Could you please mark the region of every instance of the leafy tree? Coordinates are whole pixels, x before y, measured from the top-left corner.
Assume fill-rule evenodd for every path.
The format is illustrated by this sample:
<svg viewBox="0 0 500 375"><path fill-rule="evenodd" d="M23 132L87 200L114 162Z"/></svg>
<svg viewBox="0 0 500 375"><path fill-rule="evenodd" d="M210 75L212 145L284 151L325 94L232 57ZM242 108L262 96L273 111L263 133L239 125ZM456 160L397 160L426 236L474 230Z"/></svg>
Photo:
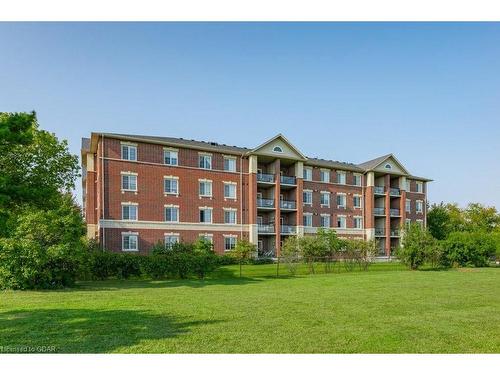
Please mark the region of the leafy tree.
<svg viewBox="0 0 500 375"><path fill-rule="evenodd" d="M450 266L457 265L462 267L467 266L483 267L488 265L489 261L496 254L497 246L495 235L489 233L477 231L472 232L455 232L450 234L447 239L442 242L443 254L441 263L445 266Z"/></svg>
<svg viewBox="0 0 500 375"><path fill-rule="evenodd" d="M500 228L500 215L497 211L495 207L485 207L484 205L477 203L470 203L466 208L463 213L465 223L467 231L488 231L495 230Z"/></svg>
<svg viewBox="0 0 500 375"><path fill-rule="evenodd" d="M433 258L438 250L438 243L427 230L421 227L420 225L413 223L406 227L403 234L402 245L397 251L397 255L401 262L407 265L410 269L415 270L417 269L427 261L430 260L431 254Z"/></svg>
<svg viewBox="0 0 500 375"><path fill-rule="evenodd" d="M239 239L237 242L235 248L229 253L239 262L239 270L240 278L242 275L242 263L251 258L255 254L256 250L256 246L245 239Z"/></svg>
<svg viewBox="0 0 500 375"><path fill-rule="evenodd" d="M325 252L326 256L334 256L340 251L345 248L346 244L345 240L339 238L336 231L330 229L318 228L317 236L325 242L327 249Z"/></svg>
<svg viewBox="0 0 500 375"><path fill-rule="evenodd" d="M281 250L281 254L283 261L286 265L291 275L295 275L300 259L302 255L301 241L301 237L295 236L288 236L283 243Z"/></svg>

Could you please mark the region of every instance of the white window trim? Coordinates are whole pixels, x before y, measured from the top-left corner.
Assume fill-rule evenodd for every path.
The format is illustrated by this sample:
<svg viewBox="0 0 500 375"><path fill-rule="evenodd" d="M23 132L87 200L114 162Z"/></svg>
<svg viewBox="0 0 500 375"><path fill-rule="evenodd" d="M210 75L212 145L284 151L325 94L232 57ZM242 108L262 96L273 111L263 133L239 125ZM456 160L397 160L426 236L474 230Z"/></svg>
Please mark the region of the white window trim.
<svg viewBox="0 0 500 375"><path fill-rule="evenodd" d="M424 186L423 182L419 181L416 181L416 188L417 186L416 191L418 193L423 193L424 191ZM420 185L420 190L419 188Z"/></svg>
<svg viewBox="0 0 500 375"><path fill-rule="evenodd" d="M132 202L121 202L121 220L126 221L132 221L130 222L138 221L138 203ZM123 207L125 206L135 206L136 208L136 219L123 219Z"/></svg>
<svg viewBox="0 0 500 375"><path fill-rule="evenodd" d="M198 238L208 238L208 241L213 244L213 234L211 233L199 233Z"/></svg>
<svg viewBox="0 0 500 375"><path fill-rule="evenodd" d="M163 176L164 182L163 180L163 185L164 195L168 195L179 196L180 193L179 192L180 189L179 178L178 176ZM177 180L177 191L176 193L170 192L166 192L165 189L165 180Z"/></svg>
<svg viewBox="0 0 500 375"><path fill-rule="evenodd" d="M331 192L327 191L321 191L320 194L320 205L321 207L325 207L329 208L331 203ZM328 202L327 204L323 203L321 203L321 199L323 194L326 194L328 197Z"/></svg>
<svg viewBox="0 0 500 375"><path fill-rule="evenodd" d="M233 250L231 249L226 249L226 238L236 239L234 244L236 247L236 244L238 236L233 234L223 234L224 242L224 251L227 252Z"/></svg>
<svg viewBox="0 0 500 375"><path fill-rule="evenodd" d="M208 170L212 170L213 168L213 154L211 153L202 152L198 152L198 168L201 169ZM199 166L200 162L200 157L203 156L210 157L210 168L203 168Z"/></svg>
<svg viewBox="0 0 500 375"><path fill-rule="evenodd" d="M229 172L237 172L237 165L236 160L237 162L237 157L235 156L227 155L223 155L224 162L226 159L231 160L233 160L235 163L235 169L233 170L228 170L224 169L225 165L225 163L224 163L223 168L224 171Z"/></svg>
<svg viewBox="0 0 500 375"><path fill-rule="evenodd" d="M312 216L313 218L313 213L308 212L304 212L303 215L303 217L311 217L311 225L309 226L310 225L305 226L307 225L303 225L306 227L313 227Z"/></svg>
<svg viewBox="0 0 500 375"><path fill-rule="evenodd" d="M200 223L207 224L212 224L213 222L213 207L209 207L205 206L203 207L199 207L199 211L200 211L203 210L211 210L210 220L209 222L205 221L201 222L200 220ZM198 211L198 216L199 214L199 212Z"/></svg>
<svg viewBox="0 0 500 375"><path fill-rule="evenodd" d="M179 164L179 150L175 148L165 147L163 149L163 164L165 165L174 166L178 166ZM165 152L176 152L177 154L177 163L175 164L169 164L165 163Z"/></svg>
<svg viewBox="0 0 500 375"><path fill-rule="evenodd" d="M328 169L321 168L320 171L320 182L326 183L330 183L331 181L331 171L332 170ZM328 180L326 181L323 180L323 173L327 173L328 175Z"/></svg>
<svg viewBox="0 0 500 375"><path fill-rule="evenodd" d="M308 167L304 166L303 168L304 172L305 170L309 170L310 172L311 179L310 177L310 179L306 178L303 176L305 181L313 181L313 169L312 167Z"/></svg>
<svg viewBox="0 0 500 375"><path fill-rule="evenodd" d="M227 224L236 224L238 223L237 212L238 210L235 208L223 208L224 216L224 223ZM235 214L235 222L233 223L226 223L225 220L225 212L234 212Z"/></svg>
<svg viewBox="0 0 500 375"><path fill-rule="evenodd" d="M347 203L347 194L345 193L338 193L335 195L340 196L344 196L344 205L341 205L337 204L337 208L340 209L340 208L345 209L346 209Z"/></svg>
<svg viewBox="0 0 500 375"><path fill-rule="evenodd" d="M330 228L331 226L331 216L332 215L323 213L321 214L320 215L321 218L326 217L329 219L329 225L327 226L323 226L321 221L323 220L320 221L320 227L325 228Z"/></svg>
<svg viewBox="0 0 500 375"><path fill-rule="evenodd" d="M362 208L363 203L362 202L363 196L359 194L353 194L353 207L356 209L358 209ZM360 205L358 206L354 205L354 197L359 197L359 201Z"/></svg>
<svg viewBox="0 0 500 375"><path fill-rule="evenodd" d="M311 195L311 202L307 202L303 201L303 205L306 206L306 205L308 206L312 206L313 204L313 190L307 189L303 189L303 193L310 193Z"/></svg>
<svg viewBox="0 0 500 375"><path fill-rule="evenodd" d="M362 186L363 184L363 175L359 173L353 173L353 176L356 177L356 176L360 178L360 183L359 185L353 184L353 186Z"/></svg>
<svg viewBox="0 0 500 375"><path fill-rule="evenodd" d="M344 224L346 225L339 227L341 226L337 226L338 228L342 229L346 229L347 227L347 216L345 215L337 215L337 225L338 225L338 219L340 218L344 218Z"/></svg>
<svg viewBox="0 0 500 375"><path fill-rule="evenodd" d="M169 223L178 223L180 218L180 212L179 205L169 204L165 204L164 207L164 222ZM166 208L177 208L177 220L175 221L167 221L166 218Z"/></svg>
<svg viewBox="0 0 500 375"><path fill-rule="evenodd" d="M199 197L213 198L213 181L208 179L198 179L198 189ZM201 194L200 189L200 183L210 183L210 194Z"/></svg>
<svg viewBox="0 0 500 375"><path fill-rule="evenodd" d="M424 204L423 200L416 200L416 213L423 213L423 208ZM421 206L421 209L419 210L418 206L420 202Z"/></svg>
<svg viewBox="0 0 500 375"><path fill-rule="evenodd" d="M405 212L407 213L411 213L411 199L406 199L405 204Z"/></svg>
<svg viewBox="0 0 500 375"><path fill-rule="evenodd" d="M120 178L120 186L121 192L127 192L125 191L132 192L137 192L138 190L138 173L134 172L122 172L124 171L120 172L121 177ZM135 189L124 189L123 186L123 176L135 176L136 178L136 185Z"/></svg>
<svg viewBox="0 0 500 375"><path fill-rule="evenodd" d="M358 215L354 216L353 217L353 225L355 229L363 229L364 224L363 221L363 217ZM360 227L356 227L355 225L356 219L359 219L361 223L361 226Z"/></svg>
<svg viewBox="0 0 500 375"><path fill-rule="evenodd" d="M137 161L137 155L138 149L137 151L138 146L137 143L134 143L121 141L120 144L120 158L121 160L132 161ZM135 154L136 158L134 159L124 159L123 156L123 146L130 147L134 147L135 149Z"/></svg>
<svg viewBox="0 0 500 375"><path fill-rule="evenodd" d="M336 172L337 176L336 183L340 185L347 185L347 173L346 171L338 170ZM339 182L339 175L343 175L344 177L344 183Z"/></svg>
<svg viewBox="0 0 500 375"><path fill-rule="evenodd" d="M223 182L224 186L224 197L225 201L227 199L236 200L237 198L237 183L232 181L225 181ZM234 197L230 197L225 195L225 186L227 185L231 185L235 186L234 193L235 191Z"/></svg>
<svg viewBox="0 0 500 375"><path fill-rule="evenodd" d="M137 232L121 232L121 247L122 251L127 252L138 252L139 250L139 233ZM136 241L136 245L137 245L136 249L125 249L124 246L124 237L126 236L135 236L137 237Z"/></svg>

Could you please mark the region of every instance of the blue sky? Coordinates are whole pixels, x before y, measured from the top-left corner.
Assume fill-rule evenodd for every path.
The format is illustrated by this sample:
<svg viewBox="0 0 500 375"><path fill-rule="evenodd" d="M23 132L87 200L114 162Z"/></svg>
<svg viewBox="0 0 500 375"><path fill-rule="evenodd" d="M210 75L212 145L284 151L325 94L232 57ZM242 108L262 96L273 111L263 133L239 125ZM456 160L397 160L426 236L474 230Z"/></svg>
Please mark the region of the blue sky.
<svg viewBox="0 0 500 375"><path fill-rule="evenodd" d="M429 187L430 202L456 202L463 205L471 201L500 206L500 23L99 23L0 23L0 111L37 111L41 126L68 140L73 153L79 154L80 139L95 131L182 137L252 147L281 132L306 155L358 163L391 152L414 174L429 177L435 180Z"/></svg>

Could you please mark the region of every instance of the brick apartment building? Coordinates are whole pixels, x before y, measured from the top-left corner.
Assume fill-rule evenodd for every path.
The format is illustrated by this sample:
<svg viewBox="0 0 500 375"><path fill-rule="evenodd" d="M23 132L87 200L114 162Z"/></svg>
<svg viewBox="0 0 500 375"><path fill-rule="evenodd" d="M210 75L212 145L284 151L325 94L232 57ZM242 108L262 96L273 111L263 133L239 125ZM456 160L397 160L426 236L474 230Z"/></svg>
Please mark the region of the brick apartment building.
<svg viewBox="0 0 500 375"><path fill-rule="evenodd" d="M380 256L389 256L392 248L400 246L400 227L412 220L426 226L426 196L428 179L411 175L394 155L390 154L359 164L348 163L306 157L281 134L252 149L209 142L163 137L93 133L90 138L82 138L83 201L88 237L97 239L104 248L114 251L129 251L148 253L151 246L159 241L170 243L179 241L192 242L201 236L211 240L217 252L222 253L233 248L238 238L246 238L257 245L261 256L279 255L282 242L287 236L313 234L321 227L335 229L340 237L376 239Z"/></svg>

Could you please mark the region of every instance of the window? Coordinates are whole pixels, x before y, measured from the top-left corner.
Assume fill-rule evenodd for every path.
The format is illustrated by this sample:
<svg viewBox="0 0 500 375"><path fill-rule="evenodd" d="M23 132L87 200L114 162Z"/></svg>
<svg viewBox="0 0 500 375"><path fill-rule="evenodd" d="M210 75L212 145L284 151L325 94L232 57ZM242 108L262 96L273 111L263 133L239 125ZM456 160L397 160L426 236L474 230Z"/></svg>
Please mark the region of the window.
<svg viewBox="0 0 500 375"><path fill-rule="evenodd" d="M356 216L354 218L354 228L357 229L362 229L363 224L362 221L362 217Z"/></svg>
<svg viewBox="0 0 500 375"><path fill-rule="evenodd" d="M274 152L283 153L283 151L281 147L279 146L275 146L273 149Z"/></svg>
<svg viewBox="0 0 500 375"><path fill-rule="evenodd" d="M341 193L338 193L337 196L337 208L346 208L346 195Z"/></svg>
<svg viewBox="0 0 500 375"><path fill-rule="evenodd" d="M362 184L362 175L358 174L354 174L353 177L353 184L356 186L361 186Z"/></svg>
<svg viewBox="0 0 500 375"><path fill-rule="evenodd" d="M165 247L166 249L170 249L172 248L174 244L179 243L179 235L177 234L166 234L164 238Z"/></svg>
<svg viewBox="0 0 500 375"><path fill-rule="evenodd" d="M328 207L330 206L330 193L328 192L321 192L320 195L320 202L321 206Z"/></svg>
<svg viewBox="0 0 500 375"><path fill-rule="evenodd" d="M423 201L419 200L417 200L416 203L416 212L419 213L423 213Z"/></svg>
<svg viewBox="0 0 500 375"><path fill-rule="evenodd" d="M329 183L330 181L330 171L328 170L322 169L320 172L321 181Z"/></svg>
<svg viewBox="0 0 500 375"><path fill-rule="evenodd" d="M405 219L405 225L408 226L411 224L411 219Z"/></svg>
<svg viewBox="0 0 500 375"><path fill-rule="evenodd" d="M138 251L138 234L134 233L122 233L122 251Z"/></svg>
<svg viewBox="0 0 500 375"><path fill-rule="evenodd" d="M387 169L392 169L392 166L390 164L386 164L385 167Z"/></svg>
<svg viewBox="0 0 500 375"><path fill-rule="evenodd" d="M411 211L411 201L410 199L406 199L405 206L405 211L408 213L412 212Z"/></svg>
<svg viewBox="0 0 500 375"><path fill-rule="evenodd" d="M345 185L346 183L346 172L342 171L337 171L337 183Z"/></svg>
<svg viewBox="0 0 500 375"><path fill-rule="evenodd" d="M167 165L177 166L178 164L178 150L164 149L164 163Z"/></svg>
<svg viewBox="0 0 500 375"><path fill-rule="evenodd" d="M230 251L234 249L236 245L237 237L238 236L232 236L226 235L228 236L224 236L224 250L226 251Z"/></svg>
<svg viewBox="0 0 500 375"><path fill-rule="evenodd" d="M361 199L362 199L361 195L354 195L353 198L353 204L354 208L361 208Z"/></svg>
<svg viewBox="0 0 500 375"><path fill-rule="evenodd" d="M337 227L340 228L346 228L346 217L344 216L337 216Z"/></svg>
<svg viewBox="0 0 500 375"><path fill-rule="evenodd" d="M164 180L164 193L167 194L171 194L178 195L178 178L176 177L165 177Z"/></svg>
<svg viewBox="0 0 500 375"><path fill-rule="evenodd" d="M199 195L202 196L207 197L211 197L212 195L212 181L210 180L199 180Z"/></svg>
<svg viewBox="0 0 500 375"><path fill-rule="evenodd" d="M422 229L424 226L423 220L419 219L417 219L416 222Z"/></svg>
<svg viewBox="0 0 500 375"><path fill-rule="evenodd" d="M199 168L206 169L212 169L212 156L208 154L199 154Z"/></svg>
<svg viewBox="0 0 500 375"><path fill-rule="evenodd" d="M137 159L137 146L128 144L121 144L121 158L124 160L136 161Z"/></svg>
<svg viewBox="0 0 500 375"><path fill-rule="evenodd" d="M304 214L303 217L303 225L306 227L312 227L312 214Z"/></svg>
<svg viewBox="0 0 500 375"><path fill-rule="evenodd" d="M312 168L308 167L304 167L303 170L303 176L304 180L312 181Z"/></svg>
<svg viewBox="0 0 500 375"><path fill-rule="evenodd" d="M330 226L330 215L321 215L321 219L320 223L321 227L325 228L329 228Z"/></svg>
<svg viewBox="0 0 500 375"><path fill-rule="evenodd" d="M232 157L224 157L224 170L227 171L236 172L236 158Z"/></svg>
<svg viewBox="0 0 500 375"><path fill-rule="evenodd" d="M179 220L179 207L177 206L172 205L168 205L166 206L165 207L165 221L168 222L178 222Z"/></svg>
<svg viewBox="0 0 500 375"><path fill-rule="evenodd" d="M236 209L224 209L224 223L227 224L236 224L237 222L237 213Z"/></svg>
<svg viewBox="0 0 500 375"><path fill-rule="evenodd" d="M137 219L137 205L131 204L122 204L122 220L132 220L136 221Z"/></svg>
<svg viewBox="0 0 500 375"><path fill-rule="evenodd" d="M311 205L312 207L312 191L308 190L304 190L303 193L303 204L306 205Z"/></svg>
<svg viewBox="0 0 500 375"><path fill-rule="evenodd" d="M212 223L212 208L204 207L206 208L200 208L200 223Z"/></svg>
<svg viewBox="0 0 500 375"><path fill-rule="evenodd" d="M408 192L412 191L411 190L411 180L408 180L407 178L406 183L406 189L404 189Z"/></svg>
<svg viewBox="0 0 500 375"><path fill-rule="evenodd" d="M224 198L235 199L236 199L236 184L234 183L224 183Z"/></svg>
<svg viewBox="0 0 500 375"><path fill-rule="evenodd" d="M213 235L208 233L203 233L205 234L200 234L199 237L200 240L203 240L213 244Z"/></svg>
<svg viewBox="0 0 500 375"><path fill-rule="evenodd" d="M133 191L137 191L137 175L125 173L121 175L121 184L122 190Z"/></svg>
<svg viewBox="0 0 500 375"><path fill-rule="evenodd" d="M423 183L421 181L417 181L416 184L418 194L419 193L423 193Z"/></svg>

